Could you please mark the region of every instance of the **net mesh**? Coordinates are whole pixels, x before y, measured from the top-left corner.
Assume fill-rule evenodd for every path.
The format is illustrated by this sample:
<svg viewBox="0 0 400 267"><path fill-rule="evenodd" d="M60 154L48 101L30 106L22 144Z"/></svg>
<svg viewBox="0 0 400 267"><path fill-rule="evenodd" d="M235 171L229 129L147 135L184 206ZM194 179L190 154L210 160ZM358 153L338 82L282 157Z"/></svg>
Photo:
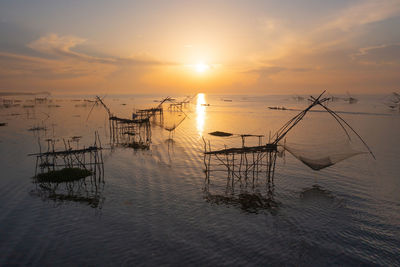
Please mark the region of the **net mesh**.
<svg viewBox="0 0 400 267"><path fill-rule="evenodd" d="M281 138L278 144L284 149L313 170L320 170L333 165L339 162L357 155L365 153L372 153L367 145L349 124L327 107L318 105L306 114L308 115L302 117L288 126L283 139ZM354 118L346 118L354 121ZM365 152L366 149L370 152Z"/></svg>
<svg viewBox="0 0 400 267"><path fill-rule="evenodd" d="M174 130L185 120L186 116L184 112L180 111L168 111L164 112L164 118L163 125L164 129L168 131L172 131Z"/></svg>
<svg viewBox="0 0 400 267"><path fill-rule="evenodd" d="M357 155L367 153L367 152L360 151L352 148L350 141L345 143L324 144L319 146L313 145L306 145L302 144L290 143L281 144L281 146L291 154L313 170L320 170L333 165L339 162L354 156Z"/></svg>

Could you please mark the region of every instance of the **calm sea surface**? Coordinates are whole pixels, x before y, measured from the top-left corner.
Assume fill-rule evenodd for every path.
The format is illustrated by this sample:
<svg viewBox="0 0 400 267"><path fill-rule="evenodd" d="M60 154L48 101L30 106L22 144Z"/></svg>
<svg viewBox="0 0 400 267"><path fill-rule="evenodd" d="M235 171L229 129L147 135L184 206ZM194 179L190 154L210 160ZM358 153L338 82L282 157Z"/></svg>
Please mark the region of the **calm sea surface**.
<svg viewBox="0 0 400 267"><path fill-rule="evenodd" d="M288 96L213 96L201 94L193 98L192 102L183 107L183 112L164 112L164 122L157 118L152 121L148 149L136 149L119 145L111 140L107 114L103 106L77 100L88 99L94 100L93 96L51 97L51 102L33 103L29 97L6 97L6 99L20 99L16 106L0 108L0 122L8 123L0 129L0 265L56 266L209 265L250 266L273 265L343 265L354 266L363 265L400 266L400 113L389 109L384 103L387 99L383 96L357 96L359 102L351 104L341 100L327 104L336 111L362 136L376 156L376 161L368 154L360 154L320 171L313 171L287 152L277 158L274 181L268 184L261 172L253 186L246 186L241 183L227 184L227 172L211 172L209 185L205 183L203 152L204 148L203 137L215 149L241 145L241 139L235 135L223 138L209 135L212 131L222 131L231 133L264 135L263 144L282 125L299 112L287 110L270 110L268 106L282 106L293 109L305 108L308 102ZM46 150L48 138L58 140L55 149L64 149L64 140L74 146L87 147L93 144L95 131L99 133L103 148L104 176L99 180L88 179L70 190L76 197L51 197L31 178L35 175L36 158L27 154ZM311 152L329 155L333 146L347 147L346 138L338 125L326 112L311 112L287 137L286 142L311 147ZM157 106L161 96L109 96L103 99L115 115L130 118L133 110ZM248 200L242 200L245 195L257 195L269 201L267 206L258 206ZM258 138L248 138L245 145L258 145ZM180 125L172 132L166 131L167 123ZM353 139L352 148L362 151L366 150ZM33 127L45 127L46 131L27 131ZM72 136L82 136L78 141L71 141Z"/></svg>

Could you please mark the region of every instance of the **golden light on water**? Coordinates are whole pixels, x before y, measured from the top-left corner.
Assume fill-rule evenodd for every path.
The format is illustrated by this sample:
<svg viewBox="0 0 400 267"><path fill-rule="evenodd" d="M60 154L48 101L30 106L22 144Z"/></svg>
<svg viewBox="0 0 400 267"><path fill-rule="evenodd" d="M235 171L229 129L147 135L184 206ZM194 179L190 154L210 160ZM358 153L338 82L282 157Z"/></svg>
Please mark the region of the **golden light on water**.
<svg viewBox="0 0 400 267"><path fill-rule="evenodd" d="M197 124L197 130L200 136L204 135L203 134L205 121L206 113L206 107L203 105L206 104L205 95L204 93L200 93L197 95L197 99L196 112L197 116L196 120Z"/></svg>

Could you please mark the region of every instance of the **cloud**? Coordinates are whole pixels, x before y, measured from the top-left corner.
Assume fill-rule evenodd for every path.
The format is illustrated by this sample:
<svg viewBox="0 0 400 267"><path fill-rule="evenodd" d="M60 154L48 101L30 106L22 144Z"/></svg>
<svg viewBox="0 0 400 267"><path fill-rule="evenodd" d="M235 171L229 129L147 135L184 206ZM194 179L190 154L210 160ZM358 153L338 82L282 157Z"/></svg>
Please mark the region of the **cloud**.
<svg viewBox="0 0 400 267"><path fill-rule="evenodd" d="M368 64L392 64L400 61L396 55L400 54L397 47L398 43L394 45L389 44L365 46L354 52L357 47L360 47L359 43L375 42L379 32L385 26L380 24L376 25L373 33L369 27L362 27L370 23L380 22L400 15L400 0L367 0L365 1L359 1L355 4L351 4L337 11L330 16L326 18L318 25L305 32L292 32L294 37L285 42L278 42L276 50L281 49L282 53L271 52L272 56L260 56L254 61L261 65L280 66L292 67L292 72L295 66L305 66L309 70L342 71L357 68L365 69ZM289 70L275 67L261 68L258 71L259 75L270 76ZM384 32L388 31L385 27Z"/></svg>
<svg viewBox="0 0 400 267"><path fill-rule="evenodd" d="M371 0L367 1L363 1L359 4L350 7L344 10L335 16L332 20L321 27L321 30L340 29L346 31L354 27L370 23L382 21L392 17L400 15L400 1L396 0Z"/></svg>
<svg viewBox="0 0 400 267"><path fill-rule="evenodd" d="M287 68L278 66L265 66L258 68L249 70L244 72L245 73L254 74L258 74L259 76L268 77L274 74L287 70Z"/></svg>
<svg viewBox="0 0 400 267"><path fill-rule="evenodd" d="M48 34L26 45L33 50L42 53L43 55L56 57L62 60L76 60L91 63L109 64L118 66L127 65L148 66L171 65L177 64L173 62L166 62L155 59L147 55L140 55L136 57L98 57L74 51L79 45L83 44L88 40L74 36L60 36L56 34Z"/></svg>
<svg viewBox="0 0 400 267"><path fill-rule="evenodd" d="M28 43L25 47L29 49L22 52L12 52L0 51L0 79L2 88L18 88L22 90L28 90L34 87L39 87L48 90L65 90L63 91L95 90L113 87L117 90L131 90L134 88L149 88L154 84L155 76L159 74L161 69L166 66L175 66L179 63L160 60L148 54L141 53L126 57L102 56L92 55L86 39L73 36L63 36L55 34L48 34ZM81 50L83 45L85 50Z"/></svg>
<svg viewBox="0 0 400 267"><path fill-rule="evenodd" d="M105 66L101 64L91 64L89 67L88 63L82 62L67 62L56 60L17 54L0 52L0 77L21 77L25 78L29 76L48 80L64 78L74 78L93 75L104 75L114 70L113 66Z"/></svg>
<svg viewBox="0 0 400 267"><path fill-rule="evenodd" d="M261 29L265 32L272 32L278 30L279 26L282 26L282 22L276 19L274 19L270 17L264 17L256 19L256 22L260 25Z"/></svg>
<svg viewBox="0 0 400 267"><path fill-rule="evenodd" d="M81 38L73 36L59 36L56 34L49 34L40 38L26 45L30 48L34 50L45 54L66 55L79 55L78 53L70 51L71 49L82 43L86 42L86 39Z"/></svg>
<svg viewBox="0 0 400 267"><path fill-rule="evenodd" d="M361 63L365 65L400 65L400 43L396 43L394 44L384 44L375 46L363 47L358 50L357 53L352 54L351 57L352 59Z"/></svg>
<svg viewBox="0 0 400 267"><path fill-rule="evenodd" d="M262 66L262 67L254 69L249 70L244 72L245 73L254 74L258 74L260 78L261 77L269 77L275 74L286 71L291 72L306 72L312 70L309 68L291 68L279 66Z"/></svg>
<svg viewBox="0 0 400 267"><path fill-rule="evenodd" d="M353 54L353 58L365 56L371 54L378 52L383 52L392 50L396 50L400 48L400 43L397 43L393 44L383 44L375 46L363 47L359 49L357 53ZM398 55L398 59L400 58L400 54L398 53L393 53L395 54L390 53L390 56L393 57L393 55Z"/></svg>
<svg viewBox="0 0 400 267"><path fill-rule="evenodd" d="M142 73L152 68L160 66L177 65L173 62L157 60L149 55L143 54L127 57L114 57L108 56L100 57L75 51L88 40L74 36L62 36L55 34L48 34L27 44L27 47L37 52L34 56L30 55L4 52L0 52L0 77L5 78L18 77L50 80L63 79L71 79L83 77L90 77L93 79L107 79L114 75L118 76L122 72L129 72L132 76L135 73Z"/></svg>

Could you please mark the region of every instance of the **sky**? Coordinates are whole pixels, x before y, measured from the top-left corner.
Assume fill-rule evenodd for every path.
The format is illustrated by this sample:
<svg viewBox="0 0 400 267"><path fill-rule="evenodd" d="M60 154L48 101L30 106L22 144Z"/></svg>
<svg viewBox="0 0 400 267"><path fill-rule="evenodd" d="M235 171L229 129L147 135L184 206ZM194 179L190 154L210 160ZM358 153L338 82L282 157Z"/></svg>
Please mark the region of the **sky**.
<svg viewBox="0 0 400 267"><path fill-rule="evenodd" d="M71 94L83 93L162 94L222 93L239 94L301 94L316 93L326 90L333 94L363 94L400 92L400 0L289 0L271 1L266 0L194 1L148 1L56 0L0 0L0 91L19 91L30 92L47 90L54 93Z"/></svg>

